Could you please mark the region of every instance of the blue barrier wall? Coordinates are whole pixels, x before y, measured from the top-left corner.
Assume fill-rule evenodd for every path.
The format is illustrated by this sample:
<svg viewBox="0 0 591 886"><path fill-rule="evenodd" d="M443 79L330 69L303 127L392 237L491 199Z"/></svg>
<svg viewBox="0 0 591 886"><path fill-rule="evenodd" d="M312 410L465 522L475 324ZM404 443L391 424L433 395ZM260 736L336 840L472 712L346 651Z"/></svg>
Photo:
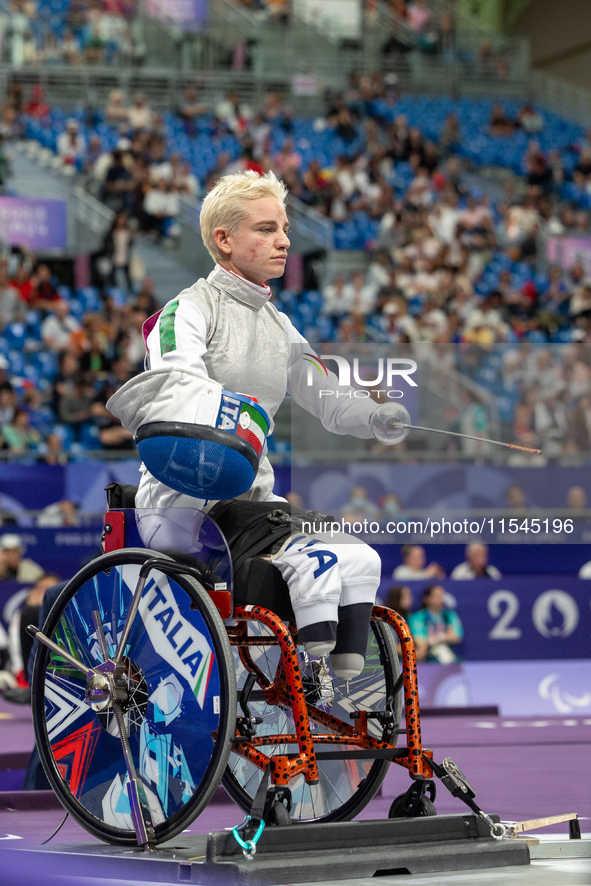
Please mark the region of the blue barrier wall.
<svg viewBox="0 0 591 886"><path fill-rule="evenodd" d="M458 648L459 655L466 661L522 660L526 661L584 659L590 657L591 618L591 582L557 576L533 578L510 578L500 581L443 581L443 585L456 601L456 609L463 623L465 634L464 641ZM0 582L0 621L3 621L3 610L8 599L25 586L12 582ZM426 582L412 582L415 600L417 605ZM69 550L72 564L81 551L81 544L75 554L73 545ZM382 582L382 592L389 584ZM78 568L73 566L72 573Z"/></svg>
<svg viewBox="0 0 591 886"><path fill-rule="evenodd" d="M40 509L65 497L78 502L82 511L101 514L106 506L104 488L109 482L139 483L139 461L130 460L119 462L74 462L63 467L38 464L0 464L0 506L12 511L19 523L18 530L28 544L28 555L64 578L74 575L81 560L89 556L96 547L99 525L88 529L61 530L56 542L55 530L37 529L32 519L21 518L21 511ZM490 561L505 575L562 575L576 576L580 567L591 558L591 546L586 544L496 544L490 547ZM388 481L384 465L357 464L327 470L314 467L301 469L293 477L290 466L276 467L275 492L284 496L294 485L297 490L305 475L307 485L301 488L307 506L319 506L312 489L322 478L322 488L331 488L335 494L333 514L346 501L351 488L358 483L367 487L371 497L376 501ZM586 485L585 473L575 468L549 468L543 469L543 484L539 471L531 468L513 469L474 468L475 473L469 483L474 485L492 477L479 471L494 471L498 491L510 482L520 483L533 503L535 494L546 502L551 488L553 500L562 502L570 485ZM464 557L464 544L427 544L427 560L440 563L448 574ZM388 577L401 561L399 543L375 545L382 559L383 575ZM439 474L428 473L440 492L446 487L452 496L459 475L447 466L438 466ZM468 468L455 466L462 471L466 482ZM591 503L591 485L587 494ZM432 470L432 466L416 466ZM12 531L6 525L2 531ZM421 484L424 491L429 485Z"/></svg>
<svg viewBox="0 0 591 886"><path fill-rule="evenodd" d="M440 582L455 600L455 607L464 627L464 641L455 649L462 658L468 661L574 659L590 658L591 649L591 581L561 576L545 576L532 578L514 577L500 580L444 581ZM403 582L412 588L416 609L420 604L421 593L430 582ZM380 593L383 600L390 582L382 582Z"/></svg>

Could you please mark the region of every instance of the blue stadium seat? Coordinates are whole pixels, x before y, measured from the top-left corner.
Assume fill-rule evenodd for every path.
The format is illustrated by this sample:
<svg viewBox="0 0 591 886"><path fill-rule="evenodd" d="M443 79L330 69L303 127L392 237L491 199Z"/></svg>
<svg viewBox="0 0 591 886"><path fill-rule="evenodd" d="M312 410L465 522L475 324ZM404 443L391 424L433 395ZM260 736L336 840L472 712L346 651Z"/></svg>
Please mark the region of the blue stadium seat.
<svg viewBox="0 0 591 886"><path fill-rule="evenodd" d="M4 331L4 337L9 348L19 349L24 347L24 344L27 337L27 327L24 323L18 322L14 322L7 326Z"/></svg>

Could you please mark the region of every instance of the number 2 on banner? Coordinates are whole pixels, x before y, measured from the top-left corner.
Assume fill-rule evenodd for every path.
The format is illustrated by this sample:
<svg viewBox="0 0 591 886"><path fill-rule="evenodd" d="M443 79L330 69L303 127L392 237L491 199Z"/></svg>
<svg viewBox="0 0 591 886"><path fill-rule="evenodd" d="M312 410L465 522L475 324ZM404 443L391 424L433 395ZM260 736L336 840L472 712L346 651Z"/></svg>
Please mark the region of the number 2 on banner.
<svg viewBox="0 0 591 886"><path fill-rule="evenodd" d="M510 626L512 621L516 616L519 610L519 601L516 595L512 592L508 590L497 590L489 597L487 605L489 615L494 618L499 618L488 635L490 639L508 639L512 640L519 639L522 633L520 628L515 626Z"/></svg>

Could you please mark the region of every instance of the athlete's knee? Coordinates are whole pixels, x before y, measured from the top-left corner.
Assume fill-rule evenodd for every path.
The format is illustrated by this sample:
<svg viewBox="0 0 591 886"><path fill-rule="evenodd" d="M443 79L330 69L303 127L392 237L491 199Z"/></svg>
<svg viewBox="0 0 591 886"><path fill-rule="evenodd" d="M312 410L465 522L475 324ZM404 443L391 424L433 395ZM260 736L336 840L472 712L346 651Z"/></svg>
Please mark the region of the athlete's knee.
<svg viewBox="0 0 591 886"><path fill-rule="evenodd" d="M343 582L360 578L377 579L381 578L381 559L375 550L366 544L354 544L356 545L335 546L335 550L339 559L339 566Z"/></svg>

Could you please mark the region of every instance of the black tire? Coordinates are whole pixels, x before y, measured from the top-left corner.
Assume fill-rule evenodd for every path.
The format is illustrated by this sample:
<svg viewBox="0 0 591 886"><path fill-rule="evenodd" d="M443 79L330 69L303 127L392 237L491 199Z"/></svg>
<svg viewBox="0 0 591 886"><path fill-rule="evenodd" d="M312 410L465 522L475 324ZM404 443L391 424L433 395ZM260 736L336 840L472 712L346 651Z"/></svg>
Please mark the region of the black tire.
<svg viewBox="0 0 591 886"><path fill-rule="evenodd" d="M429 779L426 783L415 781L405 793L396 797L389 808L388 818L404 818L432 816L438 815L434 802L436 795L436 784Z"/></svg>
<svg viewBox="0 0 591 886"><path fill-rule="evenodd" d="M305 785L302 778L290 782L293 802L290 813L292 822L315 821L347 821L355 817L375 795L382 783L389 767L389 760L362 760L336 761L319 760L320 784L315 793L314 786ZM350 725L349 714L356 710L385 710L387 699L394 696L394 688L400 672L400 666L391 628L381 621L372 620L365 669L360 676L350 681L348 695L343 681L330 672L334 693L334 703L324 708ZM248 813L262 776L261 772L238 755L232 754L222 782L227 792L242 810ZM249 704L252 716L262 718L262 724L256 727L256 734L295 733L289 711L268 705L256 683ZM266 676L272 679L277 666L279 653L278 646L250 646L253 659ZM313 686L310 664L300 645L298 653L304 686L308 696L317 691ZM268 755L294 753L295 745L276 745L262 748ZM246 672L234 647L238 693L244 684ZM400 690L394 699L394 728L400 724L403 697ZM378 720L368 720L369 733L382 740L384 733ZM251 621L247 623L252 634L266 635L270 632L259 623ZM330 744L329 749L345 749L347 744ZM371 706L363 703L364 695L371 699ZM394 733L389 739L395 746L397 737Z"/></svg>
<svg viewBox="0 0 591 886"><path fill-rule="evenodd" d="M267 824L269 825L285 827L292 825L290 813L286 806L282 803L277 803L272 807Z"/></svg>
<svg viewBox="0 0 591 886"><path fill-rule="evenodd" d="M171 839L197 817L210 801L226 768L235 727L236 691L233 657L224 625L208 594L194 578L185 576L171 578L152 570L141 598L147 600L134 620L125 655L130 696L125 712L136 769L150 798L157 844ZM125 765L117 728L110 709L97 714L84 700L85 677L39 643L34 667L32 688L35 735L40 757L49 781L64 808L91 834L112 844L137 845L136 835L126 810ZM95 605L99 611L111 657L115 647L114 634L120 634L140 565L153 556L169 558L145 549L128 549L104 555L83 568L66 586L54 604L42 631L91 667L98 663L88 612ZM55 718L67 710L68 703L74 711L56 724ZM111 596L110 613L102 604Z"/></svg>
<svg viewBox="0 0 591 886"><path fill-rule="evenodd" d="M405 809L404 802L407 795L403 794L395 798L390 808L388 816L389 819L398 818L433 816L437 815L436 807L432 800L426 796L422 797L418 802L412 814L403 810Z"/></svg>

